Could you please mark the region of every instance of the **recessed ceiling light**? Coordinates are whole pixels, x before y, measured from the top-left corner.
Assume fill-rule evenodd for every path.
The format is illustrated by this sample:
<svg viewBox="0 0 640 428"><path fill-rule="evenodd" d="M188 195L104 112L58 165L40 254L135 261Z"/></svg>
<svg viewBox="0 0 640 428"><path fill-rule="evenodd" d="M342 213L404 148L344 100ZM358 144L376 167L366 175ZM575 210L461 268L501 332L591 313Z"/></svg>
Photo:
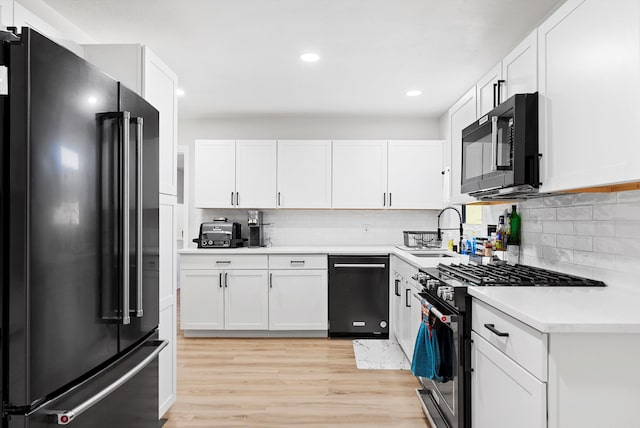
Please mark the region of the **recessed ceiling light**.
<svg viewBox="0 0 640 428"><path fill-rule="evenodd" d="M423 93L422 92L421 90L410 90L406 92L406 95L410 97L414 97L419 96Z"/></svg>
<svg viewBox="0 0 640 428"><path fill-rule="evenodd" d="M321 57L317 54L313 53L305 53L300 56L300 59L306 62L315 62L319 60L320 58Z"/></svg>
<svg viewBox="0 0 640 428"><path fill-rule="evenodd" d="M87 101L88 101L89 104L95 105L97 102L97 98L94 96L90 96Z"/></svg>
<svg viewBox="0 0 640 428"><path fill-rule="evenodd" d="M179 96L183 96L185 93L186 92L182 89L177 89L176 91L176 95Z"/></svg>

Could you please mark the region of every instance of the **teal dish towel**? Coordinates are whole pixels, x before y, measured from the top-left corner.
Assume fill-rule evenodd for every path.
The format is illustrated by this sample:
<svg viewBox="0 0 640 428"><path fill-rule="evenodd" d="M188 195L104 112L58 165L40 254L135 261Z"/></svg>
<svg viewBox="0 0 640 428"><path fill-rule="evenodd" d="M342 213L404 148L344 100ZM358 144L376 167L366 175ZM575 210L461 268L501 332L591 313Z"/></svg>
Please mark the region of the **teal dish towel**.
<svg viewBox="0 0 640 428"><path fill-rule="evenodd" d="M421 323L419 331L416 338L411 368L412 373L416 376L441 381L441 377L437 375L440 364L440 358L438 342L435 329L424 323Z"/></svg>

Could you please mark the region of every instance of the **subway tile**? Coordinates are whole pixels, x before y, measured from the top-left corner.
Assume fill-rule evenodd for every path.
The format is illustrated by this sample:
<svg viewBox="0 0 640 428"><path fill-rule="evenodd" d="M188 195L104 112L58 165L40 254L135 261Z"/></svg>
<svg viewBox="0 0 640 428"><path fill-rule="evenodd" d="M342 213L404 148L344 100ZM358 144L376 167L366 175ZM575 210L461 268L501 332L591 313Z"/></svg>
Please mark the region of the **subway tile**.
<svg viewBox="0 0 640 428"><path fill-rule="evenodd" d="M617 194L617 202L620 203L627 203L640 202L640 190L631 190L633 191L629 191L619 192Z"/></svg>
<svg viewBox="0 0 640 428"><path fill-rule="evenodd" d="M640 238L640 220L620 220L615 222L615 235L619 237Z"/></svg>
<svg viewBox="0 0 640 428"><path fill-rule="evenodd" d="M522 244L525 245L542 245L542 233L535 233L523 232L522 237Z"/></svg>
<svg viewBox="0 0 640 428"><path fill-rule="evenodd" d="M562 248L569 249L573 249L585 251L593 251L593 238L589 236L557 235L557 247Z"/></svg>
<svg viewBox="0 0 640 428"><path fill-rule="evenodd" d="M529 218L532 220L556 220L556 208L538 208L534 209L529 209Z"/></svg>
<svg viewBox="0 0 640 428"><path fill-rule="evenodd" d="M543 258L543 248L542 246L530 245L525 245L521 246L521 255L529 257Z"/></svg>
<svg viewBox="0 0 640 428"><path fill-rule="evenodd" d="M561 195L544 197L544 206L548 207L571 206L573 205L575 198L575 194L567 194L565 195Z"/></svg>
<svg viewBox="0 0 640 428"><path fill-rule="evenodd" d="M523 219L521 226L522 232L530 232L534 233L539 232L537 233L542 232L543 228L543 222L538 220L534 220L524 221Z"/></svg>
<svg viewBox="0 0 640 428"><path fill-rule="evenodd" d="M544 199L543 197L539 197L537 198L533 198L529 199L519 202L518 210L522 205L522 209L529 208L540 208L544 206Z"/></svg>
<svg viewBox="0 0 640 428"><path fill-rule="evenodd" d="M617 205L611 204L601 205L593 206L593 220L615 220L617 213Z"/></svg>
<svg viewBox="0 0 640 428"><path fill-rule="evenodd" d="M584 251L574 250L574 254L573 263L577 265L586 266L590 266L596 268L613 270L616 266L616 256L612 254L599 253L595 252L588 252Z"/></svg>
<svg viewBox="0 0 640 428"><path fill-rule="evenodd" d="M557 235L548 233L544 233L542 234L541 235L541 244L547 246L553 247L557 246L556 236Z"/></svg>
<svg viewBox="0 0 640 428"><path fill-rule="evenodd" d="M575 195L574 206L587 205L613 204L617 202L616 193L580 193Z"/></svg>
<svg viewBox="0 0 640 428"><path fill-rule="evenodd" d="M538 259L538 267L540 267L544 269L552 270L556 271L558 268L558 261L554 260L542 259Z"/></svg>
<svg viewBox="0 0 640 428"><path fill-rule="evenodd" d="M568 235L569 234L573 234L573 221L543 221L543 232L545 233L564 234Z"/></svg>
<svg viewBox="0 0 640 428"><path fill-rule="evenodd" d="M565 249L550 247L543 247L543 259L548 260L559 262L568 263L572 263L574 258L573 251Z"/></svg>
<svg viewBox="0 0 640 428"><path fill-rule="evenodd" d="M640 220L640 203L631 203L627 204L617 204L617 215L616 219L625 220Z"/></svg>
<svg viewBox="0 0 640 428"><path fill-rule="evenodd" d="M616 254L619 250L620 243L618 238L599 237L594 240L593 251L601 253Z"/></svg>
<svg viewBox="0 0 640 428"><path fill-rule="evenodd" d="M557 208L557 220L591 220L593 208L590 206L581 206L579 207L563 207Z"/></svg>
<svg viewBox="0 0 640 428"><path fill-rule="evenodd" d="M574 221L574 235L591 236L602 236L606 237L615 235L616 227L616 223L613 221Z"/></svg>

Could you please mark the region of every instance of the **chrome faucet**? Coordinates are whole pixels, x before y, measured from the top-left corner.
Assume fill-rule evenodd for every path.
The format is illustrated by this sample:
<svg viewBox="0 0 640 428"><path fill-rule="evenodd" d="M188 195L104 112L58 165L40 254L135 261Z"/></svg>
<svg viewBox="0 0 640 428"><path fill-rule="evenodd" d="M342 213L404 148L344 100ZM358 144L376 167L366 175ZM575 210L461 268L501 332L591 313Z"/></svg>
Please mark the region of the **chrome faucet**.
<svg viewBox="0 0 640 428"><path fill-rule="evenodd" d="M459 236L460 234L459 240L458 251L462 251L463 229L463 225L462 216L460 212L455 207L449 206L440 211L437 217L437 239L440 240L442 239L442 230L459 230ZM448 210L453 210L458 214L459 220L459 228L448 228L440 229L440 218L443 213Z"/></svg>

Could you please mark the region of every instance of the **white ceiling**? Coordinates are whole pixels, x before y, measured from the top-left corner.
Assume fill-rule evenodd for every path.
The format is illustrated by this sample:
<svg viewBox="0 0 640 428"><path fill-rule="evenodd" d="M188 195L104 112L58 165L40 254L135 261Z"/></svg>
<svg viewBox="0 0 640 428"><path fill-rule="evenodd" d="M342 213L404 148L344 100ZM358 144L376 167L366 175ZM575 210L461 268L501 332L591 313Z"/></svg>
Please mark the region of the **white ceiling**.
<svg viewBox="0 0 640 428"><path fill-rule="evenodd" d="M99 43L142 43L148 45L178 74L180 85L187 94L179 100L180 117L219 117L239 115L307 115L346 114L438 117L452 104L562 0L182 0L44 0ZM299 55L307 50L319 53L322 60L312 64L300 62ZM404 94L409 89L422 89L423 96L411 98Z"/></svg>

